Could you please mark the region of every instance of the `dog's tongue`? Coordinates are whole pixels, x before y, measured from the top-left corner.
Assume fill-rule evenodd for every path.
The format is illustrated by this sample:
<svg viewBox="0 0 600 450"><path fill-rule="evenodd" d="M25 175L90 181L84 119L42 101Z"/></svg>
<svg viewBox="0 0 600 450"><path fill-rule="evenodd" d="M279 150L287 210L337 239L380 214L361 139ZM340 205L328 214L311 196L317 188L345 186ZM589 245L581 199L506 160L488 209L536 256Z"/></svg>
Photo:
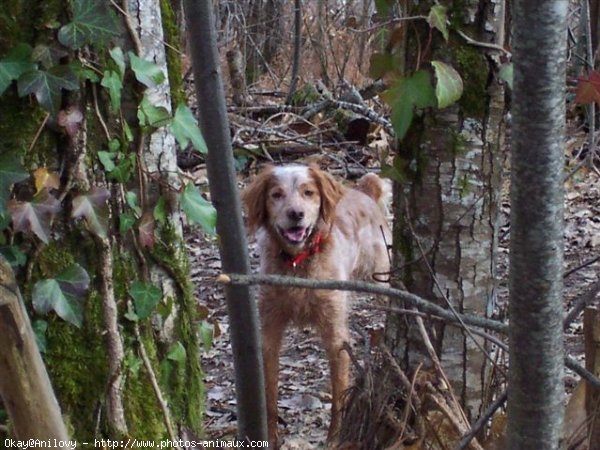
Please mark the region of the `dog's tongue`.
<svg viewBox="0 0 600 450"><path fill-rule="evenodd" d="M307 229L303 227L292 227L286 230L285 230L283 234L284 234L285 238L289 240L291 242L297 243L302 241L305 237Z"/></svg>

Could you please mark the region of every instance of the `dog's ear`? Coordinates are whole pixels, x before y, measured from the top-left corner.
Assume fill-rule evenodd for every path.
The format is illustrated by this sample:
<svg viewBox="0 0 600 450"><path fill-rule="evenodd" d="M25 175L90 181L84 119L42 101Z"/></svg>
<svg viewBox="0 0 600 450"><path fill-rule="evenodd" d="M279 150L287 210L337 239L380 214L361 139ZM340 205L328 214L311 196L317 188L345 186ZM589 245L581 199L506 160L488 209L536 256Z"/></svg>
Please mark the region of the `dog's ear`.
<svg viewBox="0 0 600 450"><path fill-rule="evenodd" d="M273 175L271 167L265 167L242 193L242 201L245 207L247 213L248 225L250 233L255 233L260 227L266 223L267 219L267 212L266 203L267 191L270 185Z"/></svg>
<svg viewBox="0 0 600 450"><path fill-rule="evenodd" d="M321 215L326 224L330 224L334 217L336 205L344 193L346 189L329 174L319 169L315 164L311 164L309 167L310 172L318 187L321 199Z"/></svg>

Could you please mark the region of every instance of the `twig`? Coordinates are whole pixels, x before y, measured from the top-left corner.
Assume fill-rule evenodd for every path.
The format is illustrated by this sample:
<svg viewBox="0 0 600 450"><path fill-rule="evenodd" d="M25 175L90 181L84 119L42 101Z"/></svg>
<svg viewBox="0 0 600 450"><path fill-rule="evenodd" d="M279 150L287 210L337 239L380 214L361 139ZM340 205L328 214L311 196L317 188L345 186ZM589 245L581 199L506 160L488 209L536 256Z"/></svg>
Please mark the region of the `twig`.
<svg viewBox="0 0 600 450"><path fill-rule="evenodd" d="M41 124L38 128L36 132L28 149L28 153L31 152L31 151L37 142L49 118L50 114L51 113L47 113L44 118Z"/></svg>
<svg viewBox="0 0 600 450"><path fill-rule="evenodd" d="M222 284L245 285L266 285L295 287L311 289L340 290L375 294L400 299L423 312L432 314L450 322L457 322L456 316L445 309L430 301L408 292L372 283L357 281L320 280L274 275L220 274L215 281ZM458 313L464 324L487 329L506 335L508 334L508 325L502 322L473 315ZM600 379L595 376L584 368L572 358L568 356L565 359L565 366L575 372L588 381L594 386L600 389Z"/></svg>
<svg viewBox="0 0 600 450"><path fill-rule="evenodd" d="M566 272L563 276L563 278L566 278L576 272L582 269L591 265L600 260L600 255L599 255L573 268Z"/></svg>
<svg viewBox="0 0 600 450"><path fill-rule="evenodd" d="M496 44L489 43L477 41L470 37L460 30L456 29L455 31L464 39L465 39L468 44L489 49L498 51L503 53L509 57L512 57L511 52L508 51L501 46Z"/></svg>
<svg viewBox="0 0 600 450"><path fill-rule="evenodd" d="M298 79L299 68L300 64L301 44L301 0L294 0L294 47L292 69L288 94L286 100L286 104L290 104L295 91Z"/></svg>
<svg viewBox="0 0 600 450"><path fill-rule="evenodd" d="M96 240L98 244L100 257L100 276L102 300L102 308L104 329L107 343L109 376L107 386L107 419L112 429L122 435L126 435L128 431L123 404L122 389L123 378L122 373L122 365L124 358L124 349L118 326L118 310L115 298L113 279L112 249L108 238L97 236Z"/></svg>
<svg viewBox="0 0 600 450"><path fill-rule="evenodd" d="M141 338L138 324L134 323L134 333L139 346L140 356L141 356L157 400L161 409L167 431L175 448L180 448L177 442L177 436L174 430L170 416L169 408L165 399L164 398L151 362L149 358L144 344Z"/></svg>
<svg viewBox="0 0 600 450"><path fill-rule="evenodd" d="M312 289L341 290L368 293L390 297L397 298L418 309L423 312L435 315L452 322L457 322L457 317L449 311L430 301L408 292L378 284L359 281L320 280L274 275L223 274L216 278L218 283L240 285L267 285L296 287ZM457 313L464 323L475 327L484 328L504 334L508 334L508 325L498 321L481 317L474 315Z"/></svg>
<svg viewBox="0 0 600 450"><path fill-rule="evenodd" d="M508 397L507 391L505 389L496 399L477 420L472 426L468 432L463 436L461 440L453 450L462 450L466 448L469 444L472 439L476 436L483 427L495 413L506 401Z"/></svg>
<svg viewBox="0 0 600 450"><path fill-rule="evenodd" d="M585 308L593 301L600 291L600 279L588 286L584 293L579 296L571 310L567 314L563 321L563 329L567 329L570 325Z"/></svg>

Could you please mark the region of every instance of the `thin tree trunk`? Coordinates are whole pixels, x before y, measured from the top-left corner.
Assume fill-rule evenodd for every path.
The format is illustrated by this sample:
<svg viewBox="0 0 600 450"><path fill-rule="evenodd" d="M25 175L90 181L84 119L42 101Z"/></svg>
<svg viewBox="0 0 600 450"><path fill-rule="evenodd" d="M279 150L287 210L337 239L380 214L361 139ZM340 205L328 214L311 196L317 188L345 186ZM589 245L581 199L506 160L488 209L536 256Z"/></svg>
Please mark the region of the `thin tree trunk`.
<svg viewBox="0 0 600 450"><path fill-rule="evenodd" d="M12 269L5 259L0 254L0 396L11 420L14 437L21 440L32 439L48 439L67 440L68 436L54 392L36 343L29 317L24 307Z"/></svg>
<svg viewBox="0 0 600 450"><path fill-rule="evenodd" d="M562 308L563 227L563 182L565 117L566 20L569 1L518 0L514 5L513 43L515 70L513 105L513 140L511 162L511 234L510 257L510 364L508 398L508 448L513 450L528 449L558 449L564 410Z"/></svg>
<svg viewBox="0 0 600 450"><path fill-rule="evenodd" d="M210 184L211 197L217 211L217 229L220 239L220 248L223 271L244 274L249 272L248 247L241 212L241 206L236 179L221 75L211 3L186 0L185 4L195 84L198 101L201 126L208 146L207 165ZM238 436L243 439L262 440L267 439L265 396L256 305L247 286L228 286L225 290L229 314L232 349L234 361L238 419Z"/></svg>

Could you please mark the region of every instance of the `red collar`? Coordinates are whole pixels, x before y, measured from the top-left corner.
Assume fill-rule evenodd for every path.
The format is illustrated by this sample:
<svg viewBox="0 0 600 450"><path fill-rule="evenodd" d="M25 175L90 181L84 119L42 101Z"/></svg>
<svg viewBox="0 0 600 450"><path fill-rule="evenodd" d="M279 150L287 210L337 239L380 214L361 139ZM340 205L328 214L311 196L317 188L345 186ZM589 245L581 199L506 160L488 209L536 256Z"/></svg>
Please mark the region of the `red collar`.
<svg viewBox="0 0 600 450"><path fill-rule="evenodd" d="M309 247L304 250L296 255L292 256L282 251L282 255L287 264L291 268L295 268L304 261L313 255L321 252L321 245L323 237L321 233L316 233Z"/></svg>

